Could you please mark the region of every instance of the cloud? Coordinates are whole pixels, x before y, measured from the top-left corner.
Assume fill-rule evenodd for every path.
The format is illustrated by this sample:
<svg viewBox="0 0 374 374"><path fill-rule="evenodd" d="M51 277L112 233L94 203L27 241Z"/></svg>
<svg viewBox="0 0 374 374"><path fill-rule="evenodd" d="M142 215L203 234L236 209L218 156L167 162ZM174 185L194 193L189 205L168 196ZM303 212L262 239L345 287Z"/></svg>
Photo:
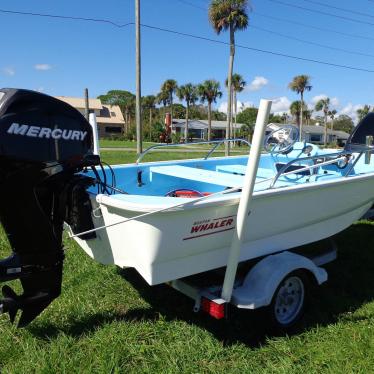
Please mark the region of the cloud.
<svg viewBox="0 0 374 374"><path fill-rule="evenodd" d="M256 76L253 81L252 81L248 87L249 90L252 91L257 91L261 89L269 83L268 79L267 79L264 77L260 76Z"/></svg>
<svg viewBox="0 0 374 374"><path fill-rule="evenodd" d="M14 68L12 67L4 67L2 70L3 74L4 74L8 76L14 76L16 72Z"/></svg>
<svg viewBox="0 0 374 374"><path fill-rule="evenodd" d="M342 114L350 116L355 123L358 121L358 117L357 112L358 109L363 108L364 105L362 104L352 104L350 101L348 104L341 109L338 113L338 115L342 115Z"/></svg>
<svg viewBox="0 0 374 374"><path fill-rule="evenodd" d="M52 67L51 65L47 64L38 64L34 65L34 67L36 70L42 71L46 71L51 69Z"/></svg>
<svg viewBox="0 0 374 374"><path fill-rule="evenodd" d="M41 92L45 91L44 90L44 87L40 86L42 87L38 87L36 90L36 91Z"/></svg>
<svg viewBox="0 0 374 374"><path fill-rule="evenodd" d="M312 104L313 109L315 105L319 100L323 99L327 99L325 98L329 97L325 94L319 94L321 95L314 96L311 101L313 105ZM333 107L338 107L340 104L339 99L335 97L331 98L330 99L330 105ZM310 104L307 105L310 106Z"/></svg>
<svg viewBox="0 0 374 374"><path fill-rule="evenodd" d="M250 101L243 102L239 101L237 103L237 113L238 113L242 112L245 108L254 107L254 103ZM227 102L222 102L219 106L218 111L222 112L226 114L227 114Z"/></svg>
<svg viewBox="0 0 374 374"><path fill-rule="evenodd" d="M281 96L283 97L275 98L272 101L272 106L271 110L273 112L271 113L280 114L284 112L288 112L291 104L291 101L285 96Z"/></svg>

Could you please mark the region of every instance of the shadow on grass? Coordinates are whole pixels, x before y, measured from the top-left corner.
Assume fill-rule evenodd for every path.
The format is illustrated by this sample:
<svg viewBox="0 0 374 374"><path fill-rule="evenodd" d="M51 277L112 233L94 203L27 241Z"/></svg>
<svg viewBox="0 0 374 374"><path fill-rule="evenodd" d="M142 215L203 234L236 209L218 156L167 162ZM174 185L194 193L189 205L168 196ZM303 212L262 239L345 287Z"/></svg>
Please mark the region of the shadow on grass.
<svg viewBox="0 0 374 374"><path fill-rule="evenodd" d="M30 331L42 338L50 339L62 332L69 335L77 337L92 332L102 325L116 321L136 322L141 321L157 321L161 316L165 321L181 320L194 324L209 331L219 340L228 345L240 342L252 347L262 346L268 337L277 335L269 329L261 311L245 311L234 308L230 310L229 320L215 320L205 314L192 312L193 301L166 285L155 286L151 287L133 269L119 270L119 274L135 288L139 293L152 307L124 310L115 310L88 316L78 320L73 320L66 328L58 328L54 325L30 326ZM298 334L317 326L324 326L338 321L344 313L352 312L364 304L374 300L374 226L361 221L338 235L336 239L339 248L338 259L333 263L326 266L329 274L329 281L312 293L306 315L302 323L292 334ZM346 314L344 320L357 320L357 316Z"/></svg>

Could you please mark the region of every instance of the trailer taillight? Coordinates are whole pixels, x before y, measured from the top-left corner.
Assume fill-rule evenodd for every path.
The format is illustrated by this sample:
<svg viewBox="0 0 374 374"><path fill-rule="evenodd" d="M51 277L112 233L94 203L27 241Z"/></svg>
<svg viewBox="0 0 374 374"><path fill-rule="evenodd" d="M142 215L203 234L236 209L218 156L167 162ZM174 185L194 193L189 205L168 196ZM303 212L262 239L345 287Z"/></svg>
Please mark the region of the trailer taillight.
<svg viewBox="0 0 374 374"><path fill-rule="evenodd" d="M203 296L201 303L202 310L207 313L211 316L217 319L221 319L225 317L225 303L217 303L204 297Z"/></svg>

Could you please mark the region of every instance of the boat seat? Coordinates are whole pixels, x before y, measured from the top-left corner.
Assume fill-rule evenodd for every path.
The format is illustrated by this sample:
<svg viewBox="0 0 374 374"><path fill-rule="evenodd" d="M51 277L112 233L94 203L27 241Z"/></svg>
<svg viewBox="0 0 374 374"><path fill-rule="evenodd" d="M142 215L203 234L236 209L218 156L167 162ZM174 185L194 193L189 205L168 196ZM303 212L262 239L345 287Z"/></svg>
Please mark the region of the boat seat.
<svg viewBox="0 0 374 374"><path fill-rule="evenodd" d="M234 174L245 175L247 166L245 165L238 164L235 164L231 165L220 165L216 167L216 170L221 172ZM257 178L271 178L275 176L275 172L272 170L265 168L263 168L259 167L257 173Z"/></svg>
<svg viewBox="0 0 374 374"><path fill-rule="evenodd" d="M160 166L150 167L151 181L156 174L174 177L182 179L190 180L227 187L241 187L244 181L242 175L235 175L227 173L196 168L184 166L176 165L169 165L165 166Z"/></svg>

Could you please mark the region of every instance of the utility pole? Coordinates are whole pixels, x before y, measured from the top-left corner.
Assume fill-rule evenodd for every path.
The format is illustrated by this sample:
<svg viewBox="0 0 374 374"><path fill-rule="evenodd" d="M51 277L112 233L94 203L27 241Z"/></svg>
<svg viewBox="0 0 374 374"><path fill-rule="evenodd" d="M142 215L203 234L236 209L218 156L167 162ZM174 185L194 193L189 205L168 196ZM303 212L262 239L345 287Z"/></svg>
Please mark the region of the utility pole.
<svg viewBox="0 0 374 374"><path fill-rule="evenodd" d="M140 38L141 40L140 31L140 0L135 0L135 18L136 40L136 124L137 146L137 151L138 157L142 152L142 130L141 107L141 69Z"/></svg>
<svg viewBox="0 0 374 374"><path fill-rule="evenodd" d="M84 91L85 105L85 117L88 122L89 120L89 97L88 90L86 87Z"/></svg>

